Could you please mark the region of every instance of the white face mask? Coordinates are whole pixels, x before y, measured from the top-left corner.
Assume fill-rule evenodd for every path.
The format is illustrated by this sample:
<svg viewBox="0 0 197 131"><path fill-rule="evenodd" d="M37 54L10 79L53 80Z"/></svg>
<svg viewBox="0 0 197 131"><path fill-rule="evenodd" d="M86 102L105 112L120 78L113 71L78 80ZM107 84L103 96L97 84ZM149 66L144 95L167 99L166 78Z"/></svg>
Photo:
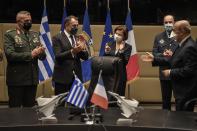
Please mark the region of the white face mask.
<svg viewBox="0 0 197 131"><path fill-rule="evenodd" d="M121 42L122 41L122 37L117 35L118 34L114 34L114 40L117 42Z"/></svg>
<svg viewBox="0 0 197 131"><path fill-rule="evenodd" d="M173 24L171 23L166 23L168 24L164 24L164 28L167 32L171 32L173 28Z"/></svg>

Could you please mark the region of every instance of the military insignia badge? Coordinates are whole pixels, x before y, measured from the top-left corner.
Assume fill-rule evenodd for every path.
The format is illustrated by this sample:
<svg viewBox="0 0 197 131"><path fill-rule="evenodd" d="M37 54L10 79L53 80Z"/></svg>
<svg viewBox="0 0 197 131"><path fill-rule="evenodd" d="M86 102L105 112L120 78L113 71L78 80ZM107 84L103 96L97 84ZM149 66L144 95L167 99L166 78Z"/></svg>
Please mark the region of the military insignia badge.
<svg viewBox="0 0 197 131"><path fill-rule="evenodd" d="M22 44L22 41L21 36L20 38L17 34L14 38L15 39L15 43L18 44Z"/></svg>
<svg viewBox="0 0 197 131"><path fill-rule="evenodd" d="M39 39L35 36L34 35L33 42L35 43L39 43Z"/></svg>
<svg viewBox="0 0 197 131"><path fill-rule="evenodd" d="M162 39L159 41L159 43L164 44L165 41Z"/></svg>

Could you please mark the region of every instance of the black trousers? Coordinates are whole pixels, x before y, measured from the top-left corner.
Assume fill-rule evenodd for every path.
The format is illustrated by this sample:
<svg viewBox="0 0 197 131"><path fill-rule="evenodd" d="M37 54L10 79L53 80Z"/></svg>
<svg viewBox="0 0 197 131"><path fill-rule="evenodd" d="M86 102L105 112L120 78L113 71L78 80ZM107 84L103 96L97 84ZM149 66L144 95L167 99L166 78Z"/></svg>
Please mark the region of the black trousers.
<svg viewBox="0 0 197 131"><path fill-rule="evenodd" d="M37 88L37 85L32 85L30 86L8 86L8 90L9 102L9 107L22 107L20 106L27 107L33 107L35 104L35 100Z"/></svg>
<svg viewBox="0 0 197 131"><path fill-rule="evenodd" d="M118 86L117 93L121 96L125 96L125 94L126 82L127 81L123 80L121 81L120 81Z"/></svg>
<svg viewBox="0 0 197 131"><path fill-rule="evenodd" d="M162 101L162 109L172 110L171 109L171 104L172 90L173 90L171 80L160 80L161 87Z"/></svg>

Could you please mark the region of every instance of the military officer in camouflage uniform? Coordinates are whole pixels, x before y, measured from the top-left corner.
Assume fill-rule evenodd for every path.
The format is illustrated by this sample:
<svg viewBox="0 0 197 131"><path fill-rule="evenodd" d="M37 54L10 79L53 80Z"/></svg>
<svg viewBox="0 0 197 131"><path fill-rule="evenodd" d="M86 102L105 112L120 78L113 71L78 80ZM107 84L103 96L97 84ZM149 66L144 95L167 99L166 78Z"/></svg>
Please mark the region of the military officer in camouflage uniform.
<svg viewBox="0 0 197 131"><path fill-rule="evenodd" d="M37 32L30 30L32 23L31 14L27 11L21 11L17 13L16 20L17 24L16 25L16 29L12 30L8 30L5 34L4 39L4 49L7 60L6 82L8 87L9 103L9 107L30 107L34 106L35 102L35 98L37 89L38 81L38 71L39 73L38 64L38 59L43 60L46 58L45 49L41 44L39 39L39 35Z"/></svg>

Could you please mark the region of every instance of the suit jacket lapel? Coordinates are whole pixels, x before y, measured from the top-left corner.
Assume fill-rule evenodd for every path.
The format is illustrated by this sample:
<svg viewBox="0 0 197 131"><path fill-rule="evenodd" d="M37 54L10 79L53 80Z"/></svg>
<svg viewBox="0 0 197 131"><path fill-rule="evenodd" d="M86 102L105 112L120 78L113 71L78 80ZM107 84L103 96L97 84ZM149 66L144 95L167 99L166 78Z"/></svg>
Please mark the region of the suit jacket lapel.
<svg viewBox="0 0 197 131"><path fill-rule="evenodd" d="M62 40L61 39L63 46L64 46L68 48L72 48L71 44L68 38L64 32L61 32Z"/></svg>

